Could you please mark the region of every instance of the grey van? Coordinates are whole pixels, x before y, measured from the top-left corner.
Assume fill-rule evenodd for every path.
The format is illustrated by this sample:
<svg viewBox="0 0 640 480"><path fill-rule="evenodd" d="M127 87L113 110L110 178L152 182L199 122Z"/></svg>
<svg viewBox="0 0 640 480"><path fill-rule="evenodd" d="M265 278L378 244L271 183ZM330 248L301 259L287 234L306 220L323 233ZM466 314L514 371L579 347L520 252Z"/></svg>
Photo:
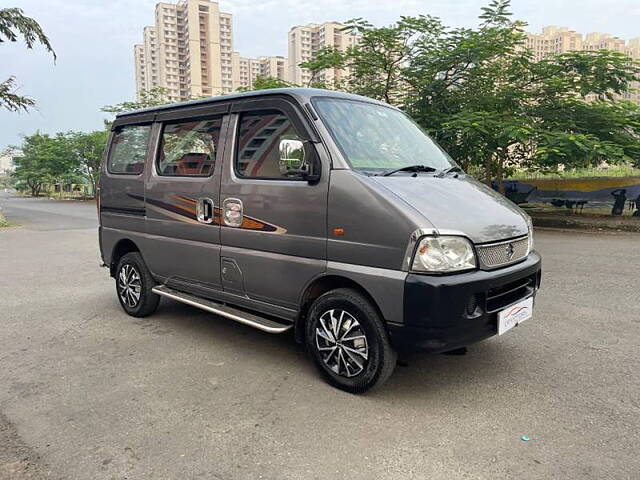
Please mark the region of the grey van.
<svg viewBox="0 0 640 480"><path fill-rule="evenodd" d="M350 392L362 392L385 381L393 371L398 351L448 352L504 332L530 318L541 279L541 257L535 252L530 218L507 199L465 174L456 163L403 112L386 104L363 97L315 89L273 89L175 104L118 115L114 121L101 175L99 201L101 258L115 280L118 299L127 314L139 317L154 313L161 297L191 305L272 334L292 330L297 341L304 342L320 372L332 385Z"/></svg>

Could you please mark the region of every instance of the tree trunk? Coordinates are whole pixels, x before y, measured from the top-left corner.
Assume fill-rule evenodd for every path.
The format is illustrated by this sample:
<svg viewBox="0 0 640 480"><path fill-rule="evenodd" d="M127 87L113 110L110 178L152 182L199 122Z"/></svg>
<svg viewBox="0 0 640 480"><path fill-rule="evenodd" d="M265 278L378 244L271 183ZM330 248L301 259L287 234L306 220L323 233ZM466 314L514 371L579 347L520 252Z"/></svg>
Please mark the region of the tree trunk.
<svg viewBox="0 0 640 480"><path fill-rule="evenodd" d="M497 158L496 173L496 182L498 189L499 192L503 195L505 195L505 187L503 181L503 160L499 154Z"/></svg>
<svg viewBox="0 0 640 480"><path fill-rule="evenodd" d="M390 89L392 73L392 69L388 69L385 84L385 89L384 96L386 103L391 104L391 101L389 93Z"/></svg>
<svg viewBox="0 0 640 480"><path fill-rule="evenodd" d="M491 155L488 155L486 159L485 160L485 182L487 186L492 187L491 180L492 182L492 168Z"/></svg>

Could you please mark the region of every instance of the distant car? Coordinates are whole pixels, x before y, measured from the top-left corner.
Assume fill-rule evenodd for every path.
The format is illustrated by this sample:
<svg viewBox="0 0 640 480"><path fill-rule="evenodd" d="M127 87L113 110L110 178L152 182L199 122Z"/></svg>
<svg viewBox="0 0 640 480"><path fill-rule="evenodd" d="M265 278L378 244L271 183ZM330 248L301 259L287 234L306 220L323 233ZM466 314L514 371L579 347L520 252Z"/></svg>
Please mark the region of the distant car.
<svg viewBox="0 0 640 480"><path fill-rule="evenodd" d="M159 107L120 115L114 121L102 172L99 197L100 247L104 264L110 268L122 308L133 317L154 313L161 296L179 301L271 333L293 330L298 341L305 342L315 364L332 385L350 392L362 392L386 380L394 370L397 350L446 352L504 332L531 317L534 297L541 280L541 258L534 250L531 219L513 203L465 174L407 115L389 105L363 97L315 89L280 89L225 96Z"/></svg>

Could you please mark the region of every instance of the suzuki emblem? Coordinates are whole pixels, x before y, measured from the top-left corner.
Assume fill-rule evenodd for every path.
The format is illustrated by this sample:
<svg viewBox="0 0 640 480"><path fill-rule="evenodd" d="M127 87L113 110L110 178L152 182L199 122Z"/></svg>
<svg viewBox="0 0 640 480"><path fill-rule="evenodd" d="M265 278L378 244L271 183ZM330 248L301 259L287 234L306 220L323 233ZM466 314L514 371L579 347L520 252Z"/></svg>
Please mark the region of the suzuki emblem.
<svg viewBox="0 0 640 480"><path fill-rule="evenodd" d="M511 243L510 243L506 245L505 249L507 256L508 260L511 260L514 256L515 252L515 248L513 244Z"/></svg>

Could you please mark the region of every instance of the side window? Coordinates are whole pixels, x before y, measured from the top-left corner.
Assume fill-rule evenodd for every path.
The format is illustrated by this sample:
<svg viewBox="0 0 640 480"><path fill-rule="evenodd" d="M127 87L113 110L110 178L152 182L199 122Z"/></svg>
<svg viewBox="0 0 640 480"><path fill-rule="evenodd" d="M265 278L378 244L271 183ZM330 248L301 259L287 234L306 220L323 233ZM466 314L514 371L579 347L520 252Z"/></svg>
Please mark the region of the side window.
<svg viewBox="0 0 640 480"><path fill-rule="evenodd" d="M157 165L157 174L167 176L188 176L203 177L210 176L214 170L216 154L218 147L222 117L214 119L181 123L165 124L163 131Z"/></svg>
<svg viewBox="0 0 640 480"><path fill-rule="evenodd" d="M127 125L116 129L112 142L108 163L108 172L115 174L139 174L143 171L146 158L151 125Z"/></svg>
<svg viewBox="0 0 640 480"><path fill-rule="evenodd" d="M238 176L248 178L279 179L293 179L300 178L300 172L304 167L304 153L302 143L291 122L282 112L276 111L242 113L239 124L237 152L235 160L235 170Z"/></svg>

